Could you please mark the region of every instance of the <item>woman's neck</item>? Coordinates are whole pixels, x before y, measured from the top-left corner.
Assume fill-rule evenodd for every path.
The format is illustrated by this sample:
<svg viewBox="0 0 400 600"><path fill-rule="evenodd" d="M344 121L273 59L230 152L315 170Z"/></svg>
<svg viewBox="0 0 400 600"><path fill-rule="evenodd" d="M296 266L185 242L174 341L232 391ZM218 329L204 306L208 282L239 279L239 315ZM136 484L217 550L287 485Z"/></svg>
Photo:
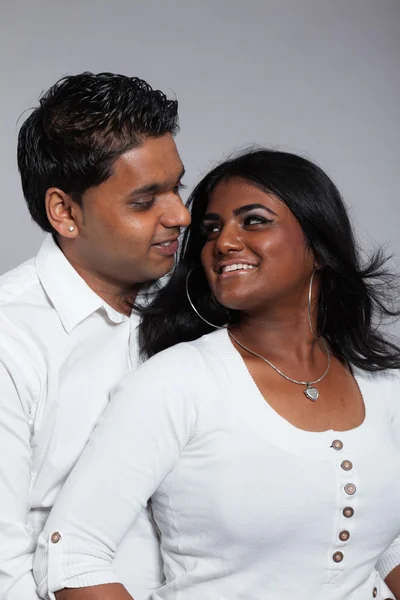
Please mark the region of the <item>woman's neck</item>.
<svg viewBox="0 0 400 600"><path fill-rule="evenodd" d="M237 325L233 326L230 330L238 340L251 350L270 360L298 366L314 366L327 358L321 340L315 339L311 332L307 311L295 314L280 316L276 314L272 317L268 315L244 315ZM313 322L314 332L317 326Z"/></svg>

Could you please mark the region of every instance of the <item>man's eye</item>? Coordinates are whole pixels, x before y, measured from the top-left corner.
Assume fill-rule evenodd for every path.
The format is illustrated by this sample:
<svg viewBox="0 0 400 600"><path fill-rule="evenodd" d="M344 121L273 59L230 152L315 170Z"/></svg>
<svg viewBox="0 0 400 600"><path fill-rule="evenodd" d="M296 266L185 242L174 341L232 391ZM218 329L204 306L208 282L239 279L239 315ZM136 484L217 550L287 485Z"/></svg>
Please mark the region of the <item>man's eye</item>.
<svg viewBox="0 0 400 600"><path fill-rule="evenodd" d="M155 201L155 200L154 196L152 199L133 202L131 205L132 207L135 211L144 211L152 207Z"/></svg>
<svg viewBox="0 0 400 600"><path fill-rule="evenodd" d="M181 182L179 182L173 189L174 193L177 194L181 191L188 188L188 187Z"/></svg>

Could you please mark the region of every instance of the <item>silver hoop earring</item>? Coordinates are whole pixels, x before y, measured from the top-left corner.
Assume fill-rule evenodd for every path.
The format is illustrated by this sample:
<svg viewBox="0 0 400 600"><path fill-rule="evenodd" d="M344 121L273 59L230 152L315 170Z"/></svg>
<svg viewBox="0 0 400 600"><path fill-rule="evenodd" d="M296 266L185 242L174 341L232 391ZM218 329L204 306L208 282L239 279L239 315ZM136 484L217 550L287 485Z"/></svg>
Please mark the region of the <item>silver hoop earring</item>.
<svg viewBox="0 0 400 600"><path fill-rule="evenodd" d="M194 269L192 267L188 273L186 277L186 295L189 303L191 307L198 317L207 324L212 327L216 329L222 329L227 327L229 325L221 325L223 326L216 325L212 323L203 317L196 308L193 303L190 297L189 290L189 278L191 274Z"/></svg>
<svg viewBox="0 0 400 600"><path fill-rule="evenodd" d="M317 271L314 267L311 277L309 286L308 301L308 319L311 332L313 336L317 340L321 338L325 327L326 319L326 310L325 308L324 322L320 335L316 335L313 328L311 314L312 291L312 287L315 273Z"/></svg>

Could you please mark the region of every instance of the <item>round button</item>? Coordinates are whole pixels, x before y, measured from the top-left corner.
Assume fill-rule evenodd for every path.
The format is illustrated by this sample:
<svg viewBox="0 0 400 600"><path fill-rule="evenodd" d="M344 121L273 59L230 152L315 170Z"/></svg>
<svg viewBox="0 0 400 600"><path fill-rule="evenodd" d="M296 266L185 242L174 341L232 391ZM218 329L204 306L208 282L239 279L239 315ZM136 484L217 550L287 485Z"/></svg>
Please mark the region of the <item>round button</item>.
<svg viewBox="0 0 400 600"><path fill-rule="evenodd" d="M342 552L335 552L332 557L334 562L336 563L340 563L343 560L344 556Z"/></svg>
<svg viewBox="0 0 400 600"><path fill-rule="evenodd" d="M342 530L339 534L339 539L344 542L347 541L350 537L350 535L349 531L345 530Z"/></svg>
<svg viewBox="0 0 400 600"><path fill-rule="evenodd" d="M354 495L356 491L356 487L354 484L350 483L349 483L344 486L344 488L345 492L349 495Z"/></svg>
<svg viewBox="0 0 400 600"><path fill-rule="evenodd" d="M59 542L61 538L61 534L58 532L54 532L51 536L51 542L54 543L54 544Z"/></svg>
<svg viewBox="0 0 400 600"><path fill-rule="evenodd" d="M372 595L375 599L377 596L377 589L378 588L374 587L372 593Z"/></svg>
<svg viewBox="0 0 400 600"><path fill-rule="evenodd" d="M352 462L348 460L344 460L341 464L341 468L346 471L350 471L353 467L353 466Z"/></svg>
<svg viewBox="0 0 400 600"><path fill-rule="evenodd" d="M354 509L351 507L345 507L342 512L343 515L347 518L351 518L354 514Z"/></svg>
<svg viewBox="0 0 400 600"><path fill-rule="evenodd" d="M332 443L331 447L336 450L341 450L343 447L343 443L339 440L334 440Z"/></svg>

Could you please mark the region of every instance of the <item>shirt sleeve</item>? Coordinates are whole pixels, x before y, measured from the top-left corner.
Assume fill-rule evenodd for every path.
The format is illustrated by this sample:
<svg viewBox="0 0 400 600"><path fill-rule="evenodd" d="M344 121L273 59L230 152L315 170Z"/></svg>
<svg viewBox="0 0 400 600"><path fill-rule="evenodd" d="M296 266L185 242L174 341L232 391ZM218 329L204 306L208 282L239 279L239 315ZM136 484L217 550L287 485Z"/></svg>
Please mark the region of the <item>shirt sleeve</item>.
<svg viewBox="0 0 400 600"><path fill-rule="evenodd" d="M4 364L0 361L0 598L4 600L34 600L38 598L32 572L34 545L30 528L27 523L28 514L30 509L31 464L30 425L12 376Z"/></svg>
<svg viewBox="0 0 400 600"><path fill-rule="evenodd" d="M398 536L380 557L377 563L376 567L383 580L385 579L394 568L400 565L400 536ZM392 404L391 417L392 425L400 447L400 370L395 370L393 373L393 387Z"/></svg>
<svg viewBox="0 0 400 600"><path fill-rule="evenodd" d="M400 535L392 543L386 551L382 554L377 563L376 568L383 579L387 579L386 578L392 570L400 564Z"/></svg>
<svg viewBox="0 0 400 600"><path fill-rule="evenodd" d="M39 540L34 567L39 593L44 598L52 598L54 592L65 587L75 588L117 582L112 563L116 549L149 499L169 472L173 470L185 446L195 433L196 423L196 392L195 377L190 376L198 351L186 344L184 354L177 346L154 357L122 381L113 392L111 401L93 434L86 448L59 495Z"/></svg>

